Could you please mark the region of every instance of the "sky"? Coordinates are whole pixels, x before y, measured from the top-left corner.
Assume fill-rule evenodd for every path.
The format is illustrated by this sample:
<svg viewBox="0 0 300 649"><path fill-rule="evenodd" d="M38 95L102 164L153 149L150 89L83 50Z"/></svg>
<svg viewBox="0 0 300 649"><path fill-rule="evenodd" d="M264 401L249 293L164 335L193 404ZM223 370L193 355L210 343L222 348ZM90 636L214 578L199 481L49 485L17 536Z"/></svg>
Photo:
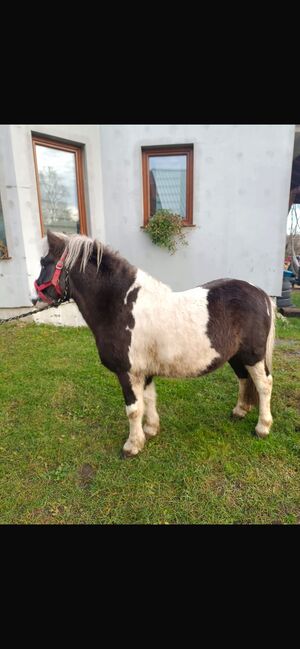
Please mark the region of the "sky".
<svg viewBox="0 0 300 649"><path fill-rule="evenodd" d="M150 169L156 168L157 169L169 169L167 170L176 169L186 169L186 159L187 159L186 155L175 155L173 156L150 156L149 161Z"/></svg>

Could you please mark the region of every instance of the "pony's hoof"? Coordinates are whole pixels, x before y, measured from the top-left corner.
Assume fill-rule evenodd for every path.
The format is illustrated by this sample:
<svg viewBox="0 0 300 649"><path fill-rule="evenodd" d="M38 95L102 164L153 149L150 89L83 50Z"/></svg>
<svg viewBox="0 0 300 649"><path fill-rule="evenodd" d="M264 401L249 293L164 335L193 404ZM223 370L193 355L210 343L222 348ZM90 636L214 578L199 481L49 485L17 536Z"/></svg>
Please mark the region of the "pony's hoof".
<svg viewBox="0 0 300 649"><path fill-rule="evenodd" d="M231 417L234 419L243 419L246 415L248 411L248 408L247 410L239 406L236 406L232 411L231 413Z"/></svg>
<svg viewBox="0 0 300 649"><path fill-rule="evenodd" d="M259 423L257 425L255 428L255 432L258 438L264 438L268 436L269 434L272 422L272 418L271 421L267 421Z"/></svg>
<svg viewBox="0 0 300 649"><path fill-rule="evenodd" d="M246 414L246 412L242 414L240 412L236 412L232 411L230 417L235 420L240 420L245 418Z"/></svg>
<svg viewBox="0 0 300 649"><path fill-rule="evenodd" d="M230 418L234 420L239 420L243 419L245 415L242 415L232 412L231 411Z"/></svg>
<svg viewBox="0 0 300 649"><path fill-rule="evenodd" d="M265 438L269 435L269 431L257 430L256 428L254 434L257 438L263 439Z"/></svg>
<svg viewBox="0 0 300 649"><path fill-rule="evenodd" d="M149 439L157 435L159 430L159 428L155 426L147 425L145 425L143 429L146 439Z"/></svg>
<svg viewBox="0 0 300 649"><path fill-rule="evenodd" d="M127 459L136 457L138 455L138 451L134 452L130 451L131 450L126 450L122 449L121 454L121 459Z"/></svg>

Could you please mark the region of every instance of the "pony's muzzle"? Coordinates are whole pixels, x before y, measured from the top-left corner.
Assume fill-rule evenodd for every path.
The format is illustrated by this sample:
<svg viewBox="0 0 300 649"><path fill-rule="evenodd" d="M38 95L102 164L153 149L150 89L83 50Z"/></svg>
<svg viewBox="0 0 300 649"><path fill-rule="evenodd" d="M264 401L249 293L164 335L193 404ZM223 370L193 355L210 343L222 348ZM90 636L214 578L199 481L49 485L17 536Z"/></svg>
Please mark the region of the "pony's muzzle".
<svg viewBox="0 0 300 649"><path fill-rule="evenodd" d="M34 289L33 289L30 295L30 299L34 307L38 302L40 302L41 301L39 296L36 290Z"/></svg>

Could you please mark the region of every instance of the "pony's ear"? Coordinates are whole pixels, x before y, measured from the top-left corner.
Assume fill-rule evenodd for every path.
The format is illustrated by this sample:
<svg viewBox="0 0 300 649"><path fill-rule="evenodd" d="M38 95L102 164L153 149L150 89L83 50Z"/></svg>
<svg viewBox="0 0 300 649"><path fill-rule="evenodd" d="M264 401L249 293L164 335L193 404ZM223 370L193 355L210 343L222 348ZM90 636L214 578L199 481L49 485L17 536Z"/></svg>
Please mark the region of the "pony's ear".
<svg viewBox="0 0 300 649"><path fill-rule="evenodd" d="M53 232L48 229L47 232L47 237L49 249L52 253L61 254L65 248L67 237L63 236L64 235L59 235Z"/></svg>

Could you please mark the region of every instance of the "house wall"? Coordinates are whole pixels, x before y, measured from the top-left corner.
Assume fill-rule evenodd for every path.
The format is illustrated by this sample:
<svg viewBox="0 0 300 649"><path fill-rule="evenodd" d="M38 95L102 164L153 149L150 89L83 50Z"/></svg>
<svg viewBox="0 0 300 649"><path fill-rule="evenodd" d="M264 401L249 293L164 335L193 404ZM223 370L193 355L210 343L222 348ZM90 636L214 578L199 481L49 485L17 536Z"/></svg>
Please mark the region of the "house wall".
<svg viewBox="0 0 300 649"><path fill-rule="evenodd" d="M226 276L245 279L264 288L270 295L280 295L285 244L286 225L295 129L294 125L102 125L34 125L0 125L0 187L8 249L11 259L0 261L0 312L32 306L30 299L33 283L39 272L41 233L31 137L33 132L65 139L84 146L85 158L85 188L89 234L119 250L127 259L177 290L184 290L213 279ZM186 229L189 246L180 250L173 256L153 245L141 226L143 221L141 146L146 145L179 144L194 143L194 227ZM65 315L60 315L60 322L65 323ZM65 308L64 314L71 311Z"/></svg>
<svg viewBox="0 0 300 649"><path fill-rule="evenodd" d="M219 277L234 277L249 281L262 287L271 295L281 295L281 290L286 228L295 129L294 125L102 125L100 129L103 178L103 194L107 242L130 261L169 285L175 290L184 290ZM174 256L152 244L146 233L141 229L143 214L141 146L194 143L194 223L196 227L186 230L189 246L178 251Z"/></svg>

